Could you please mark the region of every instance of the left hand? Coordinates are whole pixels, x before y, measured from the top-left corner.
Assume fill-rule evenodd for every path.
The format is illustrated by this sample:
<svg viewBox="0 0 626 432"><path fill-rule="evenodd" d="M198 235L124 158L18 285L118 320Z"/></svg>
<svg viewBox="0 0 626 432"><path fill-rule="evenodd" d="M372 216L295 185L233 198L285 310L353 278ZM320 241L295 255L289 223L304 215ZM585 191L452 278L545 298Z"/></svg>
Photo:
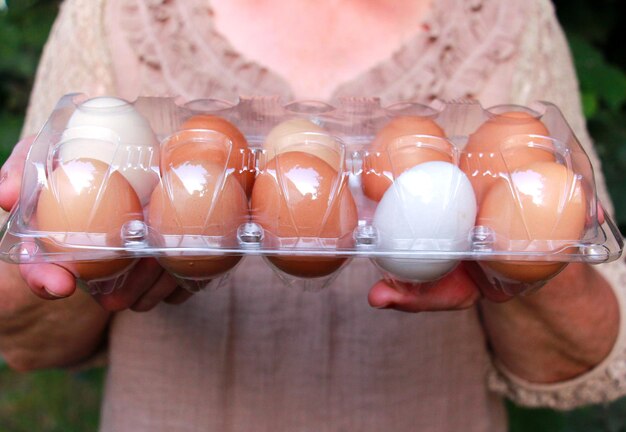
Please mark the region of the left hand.
<svg viewBox="0 0 626 432"><path fill-rule="evenodd" d="M463 262L453 271L438 281L420 284L410 284L396 283L394 287L382 280L376 283L371 289L368 296L369 304L373 307L381 309L386 308L407 312L437 311L466 309L473 306L482 298L497 302L505 302L513 297L504 293L488 282L475 262Z"/></svg>
<svg viewBox="0 0 626 432"><path fill-rule="evenodd" d="M368 302L373 307L381 309L394 309L406 312L440 311L449 310L460 310L472 307L482 298L498 303L508 301L514 297L503 292L489 282L476 262L464 261L456 269L438 281L420 284L406 284L398 282L393 286L382 280L376 283L371 289L368 296ZM598 223L602 225L605 221L604 210L602 206L598 201L597 208Z"/></svg>
<svg viewBox="0 0 626 432"><path fill-rule="evenodd" d="M463 262L452 272L436 282L418 285L398 284L392 286L382 281L375 284L369 292L368 300L371 306L409 312L456 310L466 309L476 305L480 306L481 322L493 353L508 370L525 380L538 383L554 383L572 378L593 368L605 358L614 346L619 330L620 315L616 298L611 287L593 267L580 263L571 263L543 287L531 295L511 296L506 294L489 284L476 262Z"/></svg>

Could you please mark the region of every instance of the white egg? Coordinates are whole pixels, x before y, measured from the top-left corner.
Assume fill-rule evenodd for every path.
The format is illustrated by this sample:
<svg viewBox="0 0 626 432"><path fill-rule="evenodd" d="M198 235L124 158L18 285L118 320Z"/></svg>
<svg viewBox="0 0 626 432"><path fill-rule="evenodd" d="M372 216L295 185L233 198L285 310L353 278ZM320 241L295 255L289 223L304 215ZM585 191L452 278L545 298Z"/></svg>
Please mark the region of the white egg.
<svg viewBox="0 0 626 432"><path fill-rule="evenodd" d="M64 162L81 158L96 159L111 165L125 177L137 192L142 204L146 204L154 187L158 184L159 143L147 120L129 103L122 99L111 97L97 97L86 101L78 106L70 118L59 144L58 158Z"/></svg>
<svg viewBox="0 0 626 432"><path fill-rule="evenodd" d="M465 174L456 166L447 162L434 161L420 164L401 174L383 196L377 207L373 222L378 231L379 239L378 245L381 250L422 251L463 251L468 249L470 244L469 236L475 222L477 209L475 196L471 184ZM375 259L376 264L393 278L407 282L424 282L436 280L452 270L459 262L454 259L429 260L410 258L401 258L394 255Z"/></svg>

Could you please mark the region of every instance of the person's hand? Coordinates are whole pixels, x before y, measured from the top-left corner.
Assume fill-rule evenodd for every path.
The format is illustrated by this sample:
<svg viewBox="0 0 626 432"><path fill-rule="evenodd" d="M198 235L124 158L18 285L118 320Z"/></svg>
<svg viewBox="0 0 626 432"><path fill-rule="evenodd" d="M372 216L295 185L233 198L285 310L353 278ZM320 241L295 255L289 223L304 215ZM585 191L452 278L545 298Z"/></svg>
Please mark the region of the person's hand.
<svg viewBox="0 0 626 432"><path fill-rule="evenodd" d="M438 281L421 284L409 284L397 283L393 285L383 280L376 283L371 289L368 296L368 302L373 307L381 309L394 309L407 312L436 311L466 309L475 305L478 300L483 298L499 304L514 297L505 293L495 287L489 282L476 262L464 262L453 271ZM605 222L604 209L598 201L597 208L597 219L600 226Z"/></svg>
<svg viewBox="0 0 626 432"><path fill-rule="evenodd" d="M508 370L525 380L538 383L554 383L575 377L593 368L606 357L613 347L619 330L620 315L617 300L610 285L593 266L582 263L571 263L540 289L530 295L510 296L500 291L490 284L476 262L463 262L452 272L436 282L418 285L390 284L380 281L371 288L368 298L370 305L377 308L386 308L409 312L456 310L479 306L481 321L493 353ZM604 211L599 204L597 214L599 223L604 224Z"/></svg>
<svg viewBox="0 0 626 432"><path fill-rule="evenodd" d="M371 289L368 296L369 304L373 307L381 309L395 309L400 311L409 312L437 311L466 309L475 305L479 299L484 298L496 302L503 302L512 298L489 283L475 263L471 262L463 262L453 271L438 281L420 284L407 284L397 283L392 285L382 280L376 283Z"/></svg>
<svg viewBox="0 0 626 432"><path fill-rule="evenodd" d="M130 273L121 287L109 294L98 294L93 296L105 309L111 311L117 311L129 308L136 311L147 311L156 306L159 302L163 301L173 304L180 304L190 297L191 293L177 286L176 281L166 272L162 268L155 259L148 258L140 260ZM41 298L50 300L66 298L74 294L76 290L76 280L72 273L59 265L48 263L19 265L20 271L23 278L34 293ZM30 146L34 140L34 136L30 136L18 142L14 148L12 153L0 171L0 207L7 211L11 210L18 200L19 196L24 164Z"/></svg>
<svg viewBox="0 0 626 432"><path fill-rule="evenodd" d="M107 311L115 312L130 309L137 312L149 311L163 301L170 304L180 304L191 297L192 293L178 286L174 278L165 271L154 258L145 258L140 260L130 271L123 284L110 293L92 293L93 298ZM71 273L59 265L46 263L42 264L30 264L20 265L20 270L23 278L34 293L38 296L45 299L62 299L73 295L76 290L76 280Z"/></svg>

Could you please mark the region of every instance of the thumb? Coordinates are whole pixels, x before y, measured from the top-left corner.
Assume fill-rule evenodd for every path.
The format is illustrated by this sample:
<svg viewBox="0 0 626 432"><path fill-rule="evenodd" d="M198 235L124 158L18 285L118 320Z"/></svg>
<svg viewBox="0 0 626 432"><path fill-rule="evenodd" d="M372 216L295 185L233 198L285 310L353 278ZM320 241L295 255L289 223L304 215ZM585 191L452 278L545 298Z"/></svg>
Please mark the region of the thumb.
<svg viewBox="0 0 626 432"><path fill-rule="evenodd" d="M25 264L18 266L22 277L34 294L45 299L56 299L68 297L73 294L76 289L76 282L74 276L67 270L55 264L49 263L40 263L36 264Z"/></svg>
<svg viewBox="0 0 626 432"><path fill-rule="evenodd" d="M20 140L15 146L10 156L0 170L0 207L6 211L10 211L18 200L20 192L22 176L26 157L32 143L36 135L32 135Z"/></svg>

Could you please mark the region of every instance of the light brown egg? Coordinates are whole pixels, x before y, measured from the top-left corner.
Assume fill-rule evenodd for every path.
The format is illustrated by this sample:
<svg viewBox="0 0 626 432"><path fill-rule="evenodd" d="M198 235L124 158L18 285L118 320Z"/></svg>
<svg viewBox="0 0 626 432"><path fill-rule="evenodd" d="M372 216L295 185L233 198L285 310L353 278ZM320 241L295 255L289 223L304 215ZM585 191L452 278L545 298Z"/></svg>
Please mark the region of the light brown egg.
<svg viewBox="0 0 626 432"><path fill-rule="evenodd" d="M366 196L378 202L392 183L394 179L407 170L423 162L436 161L453 162L452 145L444 139L445 133L434 121L426 117L414 116L401 116L393 119L378 132L369 149L369 155L365 157L362 179L362 187Z"/></svg>
<svg viewBox="0 0 626 432"><path fill-rule="evenodd" d="M265 231L270 247L278 247L282 241L292 245L303 240L312 239L313 243L328 241L333 242L339 247L348 246L352 238L352 233L358 222L357 209L345 177L320 158L304 152L290 152L281 154L269 162L264 171L257 177L251 199L253 221L262 226ZM267 257L276 267L289 274L301 277L319 277L331 274L345 262L346 258L341 257L287 256L272 256Z"/></svg>
<svg viewBox="0 0 626 432"><path fill-rule="evenodd" d="M497 178L509 172L534 162L549 162L555 160L552 141L540 137L549 137L549 131L541 121L529 113L521 111L512 111L492 116L486 121L469 137L468 142L461 155L460 166L472 183L479 203L481 202L485 194Z"/></svg>
<svg viewBox="0 0 626 432"><path fill-rule="evenodd" d="M191 160L212 160L227 167L244 188L248 197L251 192L254 181L255 172L250 165L251 155L246 138L236 126L224 118L210 115L197 115L190 118L182 124L179 131L168 138L163 146L161 156L161 168L164 172L170 167ZM228 138L232 144L230 152L218 148L214 145L220 141L222 147L226 148L227 141L219 138L217 134L211 132L217 132Z"/></svg>
<svg viewBox="0 0 626 432"><path fill-rule="evenodd" d="M192 160L172 166L164 173L162 181L153 192L150 203L148 222L152 230L156 232L165 246L173 247L200 246L206 245L200 237L215 237L216 246L234 247L237 228L248 220L248 207L246 194L234 175L227 175L222 165L206 160ZM240 255L205 255L189 257L167 256L158 259L165 268L177 276L188 278L212 278L233 268L241 259Z"/></svg>
<svg viewBox="0 0 626 432"><path fill-rule="evenodd" d="M273 158L275 155L291 151L295 151L313 154L323 160L336 170L339 171L342 166L342 159L341 147L338 141L329 134L326 130L309 120L297 118L284 121L275 126L267 135L264 142L264 147L269 159Z"/></svg>
<svg viewBox="0 0 626 432"><path fill-rule="evenodd" d="M497 179L485 196L477 218L477 225L489 226L494 232L496 237L495 246L497 250L516 252L542 252L547 253L563 249L567 250L567 246L577 242L583 235L586 218L586 200L579 178L564 166L553 162L538 162L511 172L510 181L505 178ZM565 267L566 263L560 262L501 261L486 263L489 267L502 277L515 281L530 283L549 279Z"/></svg>
<svg viewBox="0 0 626 432"><path fill-rule="evenodd" d="M111 171L109 165L94 159L79 158L71 160L58 166L51 174L47 183L40 193L36 213L38 229L53 234L53 237L42 241L42 245L48 252L65 252L80 253L63 245L63 243L76 244L84 246L118 247L122 246L121 229L125 223L134 220L143 221L142 207L135 191L128 181L117 171ZM118 253L109 251L83 251L84 255L97 260L92 262L65 262L59 263L81 279L87 281L104 279L116 276L128 269L135 261L131 259L113 259Z"/></svg>

